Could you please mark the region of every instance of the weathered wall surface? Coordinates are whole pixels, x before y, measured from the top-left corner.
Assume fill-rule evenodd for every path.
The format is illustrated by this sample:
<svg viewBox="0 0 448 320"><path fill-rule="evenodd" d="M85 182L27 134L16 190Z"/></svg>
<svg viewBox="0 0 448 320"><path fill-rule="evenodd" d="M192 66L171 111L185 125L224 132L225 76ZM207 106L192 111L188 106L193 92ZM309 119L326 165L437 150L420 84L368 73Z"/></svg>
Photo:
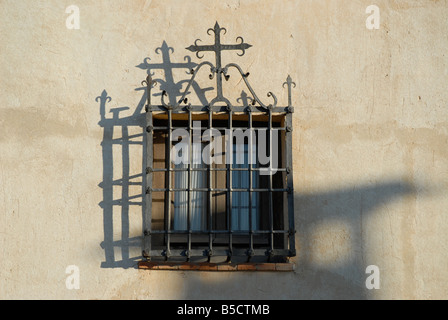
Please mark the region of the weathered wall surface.
<svg viewBox="0 0 448 320"><path fill-rule="evenodd" d="M344 0L252 1L118 1L63 1L1 0L0 8L0 298L89 299L129 298L171 299L182 298L311 298L448 299L448 232L448 90L448 1L409 0L397 1ZM188 64L187 54L196 63L198 58L184 49L200 37L205 44L213 40L205 33L216 21L229 32L223 38L229 42L240 36L253 45L241 59L234 53L224 53L223 60L236 62L251 73L250 80L261 98L270 90L277 94L280 104L286 104L287 95L282 85L289 73L297 84L294 94L294 140L295 200L298 254L295 273L279 274L157 272L139 271L133 267L141 252L140 239L142 231L141 183L142 159L141 137L130 138L129 157L123 152L122 136L141 133L144 91L140 83L147 75L147 57L156 78L165 79L169 70L162 50L154 51L164 43L175 49L167 51L172 63ZM381 272L381 289L367 291L365 270L368 265L377 265ZM74 264L80 269L80 290L66 289L66 267ZM379 6L381 21L379 30L368 30L366 8L372 4ZM80 8L80 30L68 30L66 9L71 4ZM230 80L225 89L240 95L243 84ZM172 71L175 82L188 78L178 64ZM105 105L104 121L100 110L103 92L112 98Z"/></svg>

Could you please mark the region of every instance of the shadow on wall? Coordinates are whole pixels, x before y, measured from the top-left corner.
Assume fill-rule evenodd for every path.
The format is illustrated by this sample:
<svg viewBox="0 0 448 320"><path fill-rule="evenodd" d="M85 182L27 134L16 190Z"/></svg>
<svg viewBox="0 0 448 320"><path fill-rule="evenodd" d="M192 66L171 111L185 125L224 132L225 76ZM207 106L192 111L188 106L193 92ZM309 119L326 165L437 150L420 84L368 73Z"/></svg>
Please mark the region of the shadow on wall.
<svg viewBox="0 0 448 320"><path fill-rule="evenodd" d="M294 259L297 270L293 273L246 273L210 274L206 276L192 274L181 282L177 291L182 299L206 299L215 298L284 300L295 299L312 299L361 300L375 298L375 290L367 290L365 283L367 278L366 267L376 263L366 258L371 250L366 243L366 226L371 226L374 212L406 196L415 194L414 186L397 180L381 182L374 185L352 185L346 188L310 193L295 193L295 208L298 250L298 256ZM379 265L380 270L386 266Z"/></svg>
<svg viewBox="0 0 448 320"><path fill-rule="evenodd" d="M393 180L380 182L372 185L352 185L346 188L307 194L298 194L295 198L295 206L298 213L296 218L299 247L297 270L303 281L311 288L321 288L314 293L315 297L336 298L361 299L368 298L370 293L375 292L367 290L365 283L367 277L366 270L368 266L379 262L372 261L370 251L375 248L369 248L366 242L366 234L369 226L373 226L372 216L376 211L401 198L415 193L413 186L406 182Z"/></svg>
<svg viewBox="0 0 448 320"><path fill-rule="evenodd" d="M146 167L146 163L142 163L141 172L132 175L130 171L130 146L141 146L142 153L145 154L145 116L143 112L147 99L147 86L135 89L143 92L142 98L131 116L121 116L121 113L131 109L127 107L109 109L110 116L106 115L106 105L112 100L105 89L96 100L100 105L100 120L99 124L103 129L102 153L103 163L103 180L99 185L103 190L103 201L99 204L103 211L103 222L104 240L101 245L105 252L105 261L101 263L101 268L136 268L138 261L142 259L142 255L131 257L131 251L137 251L142 248L142 236L130 237L130 206L141 206L142 218L145 209L143 201L144 193L143 173ZM156 53L162 56L162 63L150 63L151 58L145 58L143 63L136 66L154 77L154 70L162 70L164 74L164 79L154 79L160 87L160 92L152 96L160 96L163 91L167 92L170 103L174 104L176 100L182 96L182 87L188 80L175 81L173 73L176 69L186 70L186 74L190 74L190 70L197 66L188 55L184 58L184 62L178 63L172 63L170 54L175 51L164 41L161 47L156 49ZM195 81L191 87L203 105L208 103L205 97L205 92L213 88L202 89ZM113 157L118 147L121 151L121 168L114 168L114 163L119 161ZM135 195L130 195L130 186L141 186L141 194ZM118 179L114 177L114 170L121 169L121 175ZM113 227L120 218L121 231L117 233L117 227ZM129 134L136 129L139 130L140 134ZM117 199L113 196L119 193L121 196ZM118 233L120 239L116 239ZM143 235L143 224L141 232ZM118 139L113 136L120 136ZM116 258L121 255L121 259Z"/></svg>
<svg viewBox="0 0 448 320"><path fill-rule="evenodd" d="M131 144L136 144L144 148L143 137L143 131L140 135L129 136L129 129L132 127L138 127L143 130L145 123L144 117L138 110L142 110L142 102L137 108L135 113L127 117L120 117L120 113L130 109L126 107L110 109L111 117L106 117L106 103L112 100L107 94L105 89L97 99L100 103L100 108L101 120L99 124L103 129L102 153L103 159L103 180L99 185L103 190L103 201L98 204L103 210L103 222L104 240L101 245L105 252L105 260L101 265L102 268L125 268L136 267L137 261L142 257L130 257L130 248L141 246L141 238L138 237L130 238L130 227L129 212L131 206L139 206L143 207L142 195L136 196L130 196L130 185L142 185L142 173L134 175L130 174L129 150ZM121 148L121 176L117 180L114 176L114 148ZM114 208L120 208L121 228L121 239L114 239L114 220ZM121 249L121 261L116 260L116 248ZM117 187L121 191L118 199L114 198L114 194L117 194ZM114 134L121 137L114 139ZM119 130L119 134L115 133Z"/></svg>
<svg viewBox="0 0 448 320"><path fill-rule="evenodd" d="M353 185L344 189L313 193L296 193L295 201L296 224L298 244L298 254L295 273L277 274L267 273L247 274L208 275L206 280L199 274L192 274L182 285L185 299L207 299L214 296L219 297L245 298L262 297L269 299L286 299L290 298L309 299L333 298L338 299L361 299L368 298L365 282L366 277L365 270L368 262L364 261L365 253L370 250L363 243L363 220L372 214L378 208L409 194L415 193L413 186L398 180L384 182L373 185ZM106 116L106 104L111 101L105 89L97 99L100 105L101 120L99 124L104 130L102 145L103 161L103 180L99 185L103 191L103 201L99 204L103 210L103 223L104 241L100 244L105 253L105 260L101 264L101 268L136 268L141 256L131 256L131 252L141 252L142 244L142 236L130 237L130 206L140 207L142 219L145 208L143 200L145 187L143 181L146 164L142 156L141 172L134 174L130 172L130 145L138 145L145 154L145 114L142 113L147 100L146 86L135 89L144 93L132 115L123 117L119 114L131 108L127 107L110 109L111 116ZM170 55L174 50L164 43L155 52L162 55L162 62L151 64L148 57L137 67L154 76L153 70L163 70L164 79L154 79L160 86L159 92L166 91L172 104L181 97L182 86L187 80L175 81L173 74L174 69L183 69L187 72L196 66L187 55L182 63L172 63ZM326 237L325 228L321 233L325 239L338 240L332 245L350 248L342 260L335 257L336 261L317 261L326 257L325 251L319 258L310 253L315 246L321 246L320 239L315 237L317 227L322 224L347 226L334 235L334 239ZM205 93L213 88L202 88L195 82L192 87L196 95L204 106L208 104ZM113 158L115 148L121 149L121 168L113 168L119 160ZM130 186L141 186L141 194L130 196ZM136 127L140 133L129 135L130 127ZM213 279L219 279L224 277L227 281L218 281L213 288ZM117 178L113 176L117 169L121 170L121 176ZM120 221L120 231L113 225ZM240 95L242 100L247 97L244 92ZM119 260L117 250L122 253ZM334 247L328 252L335 252ZM244 280L244 288L240 287Z"/></svg>

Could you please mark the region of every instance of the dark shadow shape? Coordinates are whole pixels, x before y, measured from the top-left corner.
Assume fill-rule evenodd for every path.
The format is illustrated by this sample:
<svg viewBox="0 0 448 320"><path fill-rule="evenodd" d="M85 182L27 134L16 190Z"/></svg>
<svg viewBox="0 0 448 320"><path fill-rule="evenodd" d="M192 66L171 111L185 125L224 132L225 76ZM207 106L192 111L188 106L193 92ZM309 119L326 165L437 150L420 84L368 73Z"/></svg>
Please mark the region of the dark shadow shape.
<svg viewBox="0 0 448 320"><path fill-rule="evenodd" d="M302 280L308 283L307 287L314 287L321 288L320 292L310 292L300 298L312 299L316 298L325 299L368 299L373 292L366 288L365 282L368 275L365 273L367 266L377 263L373 260L366 261L365 257L369 250L364 241L365 219L369 218L369 224L375 211L382 207L387 210L387 205L394 201L400 201L400 198L416 193L416 187L404 181L392 180L370 185L353 185L346 188L314 193L298 193L295 198L295 209L298 214L296 227L298 244L297 271L304 276ZM351 252L350 259L341 264L321 266L315 263L309 253L314 245L312 237L313 228L320 223L343 223L349 231L349 237Z"/></svg>
<svg viewBox="0 0 448 320"><path fill-rule="evenodd" d="M164 40L161 47L157 48L155 52L162 55L162 63L150 63L151 59L149 58L145 58L143 63L136 66L141 69L146 70L148 75L155 76L154 70L163 70L164 75L164 79L153 79L159 86L160 91L152 96L156 97L160 97L165 90L169 98L169 105L176 105L184 93L183 87L187 85L191 77L191 71L198 65L192 62L190 56L184 56L184 63L174 63L171 61L170 52L174 54L174 49L168 46ZM202 89L196 81L192 81L192 87L197 97L202 105L209 105L205 95L206 92L215 89L212 87ZM173 69L186 69L186 75L190 75L187 78L177 82L174 79ZM146 90L146 88L140 88L139 90Z"/></svg>
<svg viewBox="0 0 448 320"><path fill-rule="evenodd" d="M99 185L103 191L103 200L99 204L103 211L103 222L104 240L101 244L101 248L105 250L105 260L101 264L101 268L137 268L138 261L142 260L143 256L130 257L130 247L142 248L142 236L130 238L130 231L129 210L131 206L140 206L142 211L142 219L144 219L145 204L143 200L145 192L144 177L143 173L146 169L145 159L142 159L142 169L140 174L130 175L130 166L129 151L130 145L142 146L142 154L146 154L146 125L144 107L147 101L147 87L140 87L135 91L143 91L142 98L130 116L121 115L130 107L115 108L108 110L112 115L107 117L107 104L112 100L105 89L96 100L100 105L100 119L99 126L103 128L102 152L103 166L103 180ZM150 58L145 58L143 63L135 67L148 71L147 74L154 75L154 70L163 70L165 79L154 79L160 86L161 91L166 91L171 104L183 95L182 87L191 77L190 70L197 66L188 55L184 59L185 63L172 63L170 54L175 51L164 41L161 47L156 49L156 53L162 55L162 63L150 64ZM122 176L118 179L114 179L114 165L113 150L115 146L121 148ZM121 213L121 236L119 240L114 239L114 210L119 206ZM203 89L194 81L192 87L199 100L204 104L208 103L204 93L212 88ZM173 69L183 69L186 73L185 79L175 82ZM141 186L141 194L133 196L128 195L131 184ZM121 188L121 199L113 199L114 186ZM130 127L138 127L140 134L129 135ZM120 250L122 259L117 261L115 254L116 247ZM113 139L117 129L121 133L121 137ZM161 96L159 92L154 97Z"/></svg>
<svg viewBox="0 0 448 320"><path fill-rule="evenodd" d="M111 101L105 89L97 99L100 103L100 108L101 120L99 124L103 129L102 153L103 161L103 180L99 185L103 190L103 201L99 204L103 211L103 220L104 240L100 245L105 251L105 260L101 265L102 268L136 268L138 260L140 260L141 256L131 258L129 247L141 247L141 237L130 238L129 231L130 226L129 217L129 212L130 206L139 206L143 207L142 196L129 196L129 185L142 185L142 174L130 176L129 153L130 145L140 145L143 149L143 129L145 125L145 119L144 114L135 114L125 117L120 117L120 113L130 109L129 107L115 108L109 110L113 117L106 117L106 103ZM114 179L113 175L114 171L113 152L114 145L121 147L122 153L122 175L120 179ZM114 240L113 216L115 207L121 207L121 240ZM134 126L141 128L142 133L135 135L129 135L129 128ZM114 187L121 187L121 199L113 199ZM115 255L115 248L121 248L121 253L122 259L116 262ZM117 129L122 133L120 138L114 139L114 133ZM135 139L140 139L140 141L135 141Z"/></svg>
<svg viewBox="0 0 448 320"><path fill-rule="evenodd" d="M246 300L253 299L257 296L263 299L290 299L313 300L323 299L342 300L364 300L372 297L372 292L366 288L365 283L368 276L365 272L368 265L375 264L375 261L365 261L364 257L369 250L363 242L363 219L371 218L375 211L384 206L386 211L388 204L401 198L416 193L416 187L405 182L392 180L370 185L353 185L349 187L321 192L305 193L295 193L296 236L298 256L294 259L296 263L296 269L294 273L238 273L223 282L218 282L219 290L219 298L228 299L241 299ZM350 258L336 265L324 265L316 264L310 254L313 244L313 229L321 223L329 224L333 222L343 223L350 230L349 237L351 249ZM183 294L179 299L214 299L218 297L210 295L210 283L198 276L185 279ZM244 290L236 289L244 283Z"/></svg>

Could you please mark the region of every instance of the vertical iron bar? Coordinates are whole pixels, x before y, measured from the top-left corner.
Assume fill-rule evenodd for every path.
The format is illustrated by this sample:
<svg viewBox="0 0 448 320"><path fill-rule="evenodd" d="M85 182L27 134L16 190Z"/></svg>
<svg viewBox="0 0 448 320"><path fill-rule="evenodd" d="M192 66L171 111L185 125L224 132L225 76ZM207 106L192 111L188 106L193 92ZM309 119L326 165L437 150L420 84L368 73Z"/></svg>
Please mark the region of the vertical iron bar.
<svg viewBox="0 0 448 320"><path fill-rule="evenodd" d="M214 28L215 32L215 47L214 49L216 58L216 62L217 78L216 76L217 85L216 90L217 88L217 97L221 98L223 97L222 88L222 76L221 69L222 71L221 60L221 41L220 37L221 29L217 23Z"/></svg>
<svg viewBox="0 0 448 320"><path fill-rule="evenodd" d="M146 82L147 86L147 101L148 103L146 107L146 178L146 189L145 202L144 225L143 257L149 260L151 259L150 252L151 252L152 208L152 199L153 195L151 191L153 184L153 114L151 108L151 96L152 80L149 75Z"/></svg>
<svg viewBox="0 0 448 320"><path fill-rule="evenodd" d="M189 107L188 114L188 123L189 137L188 160L188 209L187 213L188 233L188 242L187 257L187 261L189 261L191 257L191 252L192 232L191 223L192 201L192 167L193 161L192 130L192 111Z"/></svg>
<svg viewBox="0 0 448 320"><path fill-rule="evenodd" d="M273 205L273 197L272 190L273 186L272 167L272 161L273 157L272 156L273 148L272 143L273 145L272 136L272 108L269 108L269 118L268 122L269 136L268 148L269 152L269 171L268 173L269 183L268 187L269 191L269 217L270 237L270 241L269 258L273 257L274 251L274 228Z"/></svg>
<svg viewBox="0 0 448 320"><path fill-rule="evenodd" d="M210 107L209 112L209 120L208 127L210 135L209 137L210 149L208 171L208 215L209 243L208 259L209 261L213 253L213 238L212 234L213 226L213 222L212 199L213 199L211 190L213 186L212 171L212 157L211 150L212 142L213 118L213 114L212 107ZM217 142L221 144L221 141Z"/></svg>
<svg viewBox="0 0 448 320"><path fill-rule="evenodd" d="M167 110L168 114L168 141L166 144L167 148L166 153L166 167L167 169L165 179L166 188L167 188L165 199L165 219L166 241L166 247L165 256L167 261L171 255L170 248L171 237L170 233L171 227L171 176L172 172L171 161L172 137L172 109L170 108Z"/></svg>
<svg viewBox="0 0 448 320"><path fill-rule="evenodd" d="M253 214L252 205L253 173L253 166L252 168L253 162L253 125L252 110L250 106L248 108L248 119L249 141L248 151L249 173L249 217L250 243L248 255L248 262L254 254L253 241L253 231L254 233L253 224Z"/></svg>
<svg viewBox="0 0 448 320"><path fill-rule="evenodd" d="M229 148L228 152L230 153L227 158L228 162L226 166L227 166L227 211L226 209L228 226L229 238L229 255L228 259L231 260L233 252L233 246L232 223L232 170L231 172L233 161L233 113L232 108L228 105L228 116L229 116L228 120L229 142Z"/></svg>
<svg viewBox="0 0 448 320"><path fill-rule="evenodd" d="M287 185L288 193L287 198L288 204L288 208L289 234L289 248L291 257L296 255L295 240L295 232L294 209L294 199L293 176L293 169L292 146L292 114L290 111L286 116L286 158L287 180Z"/></svg>

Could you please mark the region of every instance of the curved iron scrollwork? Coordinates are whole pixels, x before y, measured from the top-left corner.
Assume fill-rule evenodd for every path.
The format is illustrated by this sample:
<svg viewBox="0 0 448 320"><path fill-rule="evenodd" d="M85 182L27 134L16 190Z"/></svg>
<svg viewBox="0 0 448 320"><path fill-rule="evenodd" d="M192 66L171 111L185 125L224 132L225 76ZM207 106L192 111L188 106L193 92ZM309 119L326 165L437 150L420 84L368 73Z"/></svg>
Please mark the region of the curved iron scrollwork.
<svg viewBox="0 0 448 320"><path fill-rule="evenodd" d="M164 98L168 95L166 91L163 91L162 97L161 101L163 106L167 109L175 109L180 107L181 103L187 103L187 100L188 101L186 97L192 84L193 84L196 76L201 68L206 65L210 66L211 73L210 77L212 80L213 76L212 76L215 72L216 74L216 69L213 65L213 64L207 61L200 63L195 69L191 70L192 77L189 81L187 86L181 98L177 103L176 105L171 105L166 103Z"/></svg>
<svg viewBox="0 0 448 320"><path fill-rule="evenodd" d="M240 51L237 56L243 56L252 45L245 43L243 37L236 37L237 44L221 44L221 34L226 34L227 30L223 28L216 22L214 27L207 30L208 35L214 34L215 43L211 45L202 45L198 43L203 41L199 39L194 40L194 45L188 46L187 50L194 52L199 59L204 58L204 52L215 52L216 63L214 64L208 61L204 61L189 72L192 76L190 80L186 81L187 85L181 97L175 104L166 102L164 98L168 96L167 91L163 91L161 99L162 106L167 110L173 110L191 107L187 97L198 73L201 68L205 66L210 66L210 71L209 80L216 79L216 97L211 100L208 106L209 108L220 102L225 103L227 107L232 108L232 103L223 95L223 77L227 82L231 76L228 73L230 68L236 68L252 97L249 97L252 102L252 105L263 109L267 111L272 110L277 107L278 100L273 92L268 92L267 96L273 99L272 104L266 104L261 101L248 81L249 73L245 73L239 65L235 63L229 63L223 67L221 57L222 51L229 50ZM288 107L291 107L291 86L295 84L288 75L287 82L284 83L288 85ZM143 82L147 84L149 93L155 81L151 81L147 80ZM150 97L148 97L148 105L150 105Z"/></svg>
<svg viewBox="0 0 448 320"><path fill-rule="evenodd" d="M250 85L247 79L249 74L248 73L244 73L240 66L234 63L229 63L231 64L226 65L223 70L223 74L227 75L228 69L231 67L236 68L239 72L247 87L253 97L252 99L258 103L262 108L266 109L266 110L275 108L277 105L277 101L278 103L277 97L271 92L270 91L267 95L268 97L272 97L274 101L273 104L267 105L263 104L259 98L257 96L255 92Z"/></svg>

